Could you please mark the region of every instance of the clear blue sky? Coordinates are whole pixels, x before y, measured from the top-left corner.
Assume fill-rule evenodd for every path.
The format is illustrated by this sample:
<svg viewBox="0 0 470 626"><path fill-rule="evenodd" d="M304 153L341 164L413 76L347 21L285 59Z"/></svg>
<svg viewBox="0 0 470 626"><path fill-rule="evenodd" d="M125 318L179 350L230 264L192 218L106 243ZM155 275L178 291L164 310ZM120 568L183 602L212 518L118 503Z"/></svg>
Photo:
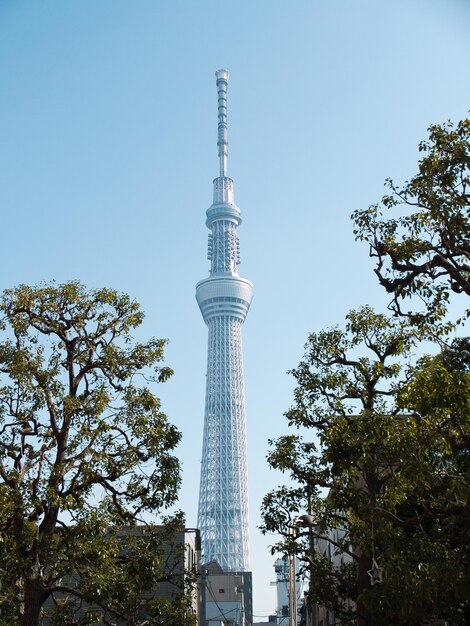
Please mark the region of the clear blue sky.
<svg viewBox="0 0 470 626"><path fill-rule="evenodd" d="M260 498L280 480L266 465L267 440L288 430L283 414L291 402L293 384L286 371L298 364L309 332L340 323L349 309L366 302L383 308L385 300L374 279L367 249L353 240L350 215L354 209L366 207L381 197L386 176L401 182L415 173L419 143L430 123L465 118L470 107L470 2L463 0L145 0L0 0L0 200L1 212L0 287L52 279L79 279L91 286L111 286L132 294L148 313L141 334L170 338L166 361L176 370L172 380L158 389L171 420L184 432L180 452L185 471L180 506L186 511L189 526L196 522L204 401L207 332L194 299L195 282L207 276L205 212L212 200L212 180L217 174L215 69L229 68L229 168L244 221L239 230L242 257L241 274L255 282L255 298L244 328L249 454L251 538L255 613L259 619L274 609L272 558L266 546L273 540L258 533Z"/></svg>

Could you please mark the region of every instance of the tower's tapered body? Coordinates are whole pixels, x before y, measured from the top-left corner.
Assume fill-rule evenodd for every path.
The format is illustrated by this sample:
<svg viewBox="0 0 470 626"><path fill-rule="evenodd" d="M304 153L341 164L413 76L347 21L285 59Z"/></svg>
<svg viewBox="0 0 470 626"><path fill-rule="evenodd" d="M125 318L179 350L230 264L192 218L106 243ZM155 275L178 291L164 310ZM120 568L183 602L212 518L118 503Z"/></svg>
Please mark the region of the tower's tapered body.
<svg viewBox="0 0 470 626"><path fill-rule="evenodd" d="M228 71L220 70L216 72L218 96L218 143L221 175L214 180L214 197L212 206L207 210L206 224L210 231L208 257L211 262L210 276L196 285L196 297L209 332L205 412L198 522L201 531L202 549L206 562L216 559L224 570L249 570L246 428L243 373L242 338L242 327L251 302L253 291L252 283L238 275L239 251L237 228L241 221L240 211L234 202L233 181L226 176L227 164L227 91Z"/></svg>

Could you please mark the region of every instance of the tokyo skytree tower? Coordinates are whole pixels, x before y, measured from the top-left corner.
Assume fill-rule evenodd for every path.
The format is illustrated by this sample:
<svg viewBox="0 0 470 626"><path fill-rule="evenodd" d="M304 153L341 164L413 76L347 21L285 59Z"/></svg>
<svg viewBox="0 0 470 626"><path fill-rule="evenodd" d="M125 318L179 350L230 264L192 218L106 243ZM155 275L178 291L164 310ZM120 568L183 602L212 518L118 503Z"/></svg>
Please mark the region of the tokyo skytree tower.
<svg viewBox="0 0 470 626"><path fill-rule="evenodd" d="M240 209L235 205L233 180L227 176L227 87L229 72L219 69L216 73L218 97L218 152L220 163L220 175L214 179L213 204L207 211L206 224L209 230L208 257L211 263L210 276L196 285L196 298L208 330L208 352L205 411L198 522L201 533L202 547L205 563L216 559L224 571L245 571L249 569L247 461L242 342L242 329L253 295L253 283L237 275L240 261L237 228L241 222Z"/></svg>

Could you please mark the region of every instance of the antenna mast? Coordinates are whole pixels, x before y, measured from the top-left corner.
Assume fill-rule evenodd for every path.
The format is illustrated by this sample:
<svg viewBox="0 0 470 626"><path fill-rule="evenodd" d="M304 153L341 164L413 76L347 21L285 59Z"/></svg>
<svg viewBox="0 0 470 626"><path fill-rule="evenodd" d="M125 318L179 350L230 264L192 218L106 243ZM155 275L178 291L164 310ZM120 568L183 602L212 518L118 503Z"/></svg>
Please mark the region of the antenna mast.
<svg viewBox="0 0 470 626"><path fill-rule="evenodd" d="M221 69L215 72L218 95L218 139L217 143L218 147L218 154L220 162L220 177L227 177L228 144L227 121L227 90L229 74L227 70Z"/></svg>

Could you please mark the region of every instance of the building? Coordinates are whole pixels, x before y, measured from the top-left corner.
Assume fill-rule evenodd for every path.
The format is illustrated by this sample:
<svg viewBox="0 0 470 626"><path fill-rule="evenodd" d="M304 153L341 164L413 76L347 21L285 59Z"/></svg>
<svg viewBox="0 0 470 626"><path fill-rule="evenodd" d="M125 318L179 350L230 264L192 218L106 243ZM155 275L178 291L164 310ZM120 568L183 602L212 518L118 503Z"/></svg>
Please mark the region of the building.
<svg viewBox="0 0 470 626"><path fill-rule="evenodd" d="M161 610L171 612L175 602L185 597L189 599L189 606L185 609L187 617L192 616L197 624L201 624L201 610L200 585L195 584L199 569L199 539L196 529L184 529L174 532L163 526L150 525L119 529L116 535L120 548L120 554L116 562L124 561L130 553L137 555L143 551L153 550L159 562L158 572L153 572L160 581L148 588L140 590L138 605L131 618L145 620L149 617L147 604L159 599ZM49 598L44 603L41 622L44 626L57 622L51 618L56 612L55 606L58 600L62 605L61 612L70 616L70 625L77 624L86 617L94 616L96 626L103 626L110 623L110 618L115 626L125 626L129 623L126 617L119 618L111 611L107 612L104 605L98 606L81 599L73 593L64 591ZM80 574L78 573L62 579L65 588L80 589Z"/></svg>
<svg viewBox="0 0 470 626"><path fill-rule="evenodd" d="M251 626L253 617L252 600L252 573L247 571L240 572L234 571L224 572L216 560L202 566L203 612L203 626Z"/></svg>
<svg viewBox="0 0 470 626"><path fill-rule="evenodd" d="M214 179L213 203L207 211L206 224L209 230L208 258L211 264L209 277L199 282L196 287L196 298L208 330L208 354L204 427L198 520L201 536L203 557L206 562L216 560L224 572L234 571L243 572L249 569L247 462L242 340L242 327L252 299L253 287L251 282L239 276L238 265L240 261L237 228L241 222L240 209L235 205L233 180L227 176L227 95L228 71L219 69L216 73L218 97L218 152L220 164L219 176Z"/></svg>
<svg viewBox="0 0 470 626"><path fill-rule="evenodd" d="M293 556L289 557L285 555L275 560L274 569L276 576L276 580L270 584L276 587L276 608L275 615L270 616L270 621L275 623L278 626L289 626L290 622L290 610L295 610L295 623L300 624L300 615L299 611L301 603L301 596L303 585L303 581L298 577L299 569L299 561ZM293 602L291 598L291 590L294 594L295 601ZM293 580L290 579L293 574Z"/></svg>

